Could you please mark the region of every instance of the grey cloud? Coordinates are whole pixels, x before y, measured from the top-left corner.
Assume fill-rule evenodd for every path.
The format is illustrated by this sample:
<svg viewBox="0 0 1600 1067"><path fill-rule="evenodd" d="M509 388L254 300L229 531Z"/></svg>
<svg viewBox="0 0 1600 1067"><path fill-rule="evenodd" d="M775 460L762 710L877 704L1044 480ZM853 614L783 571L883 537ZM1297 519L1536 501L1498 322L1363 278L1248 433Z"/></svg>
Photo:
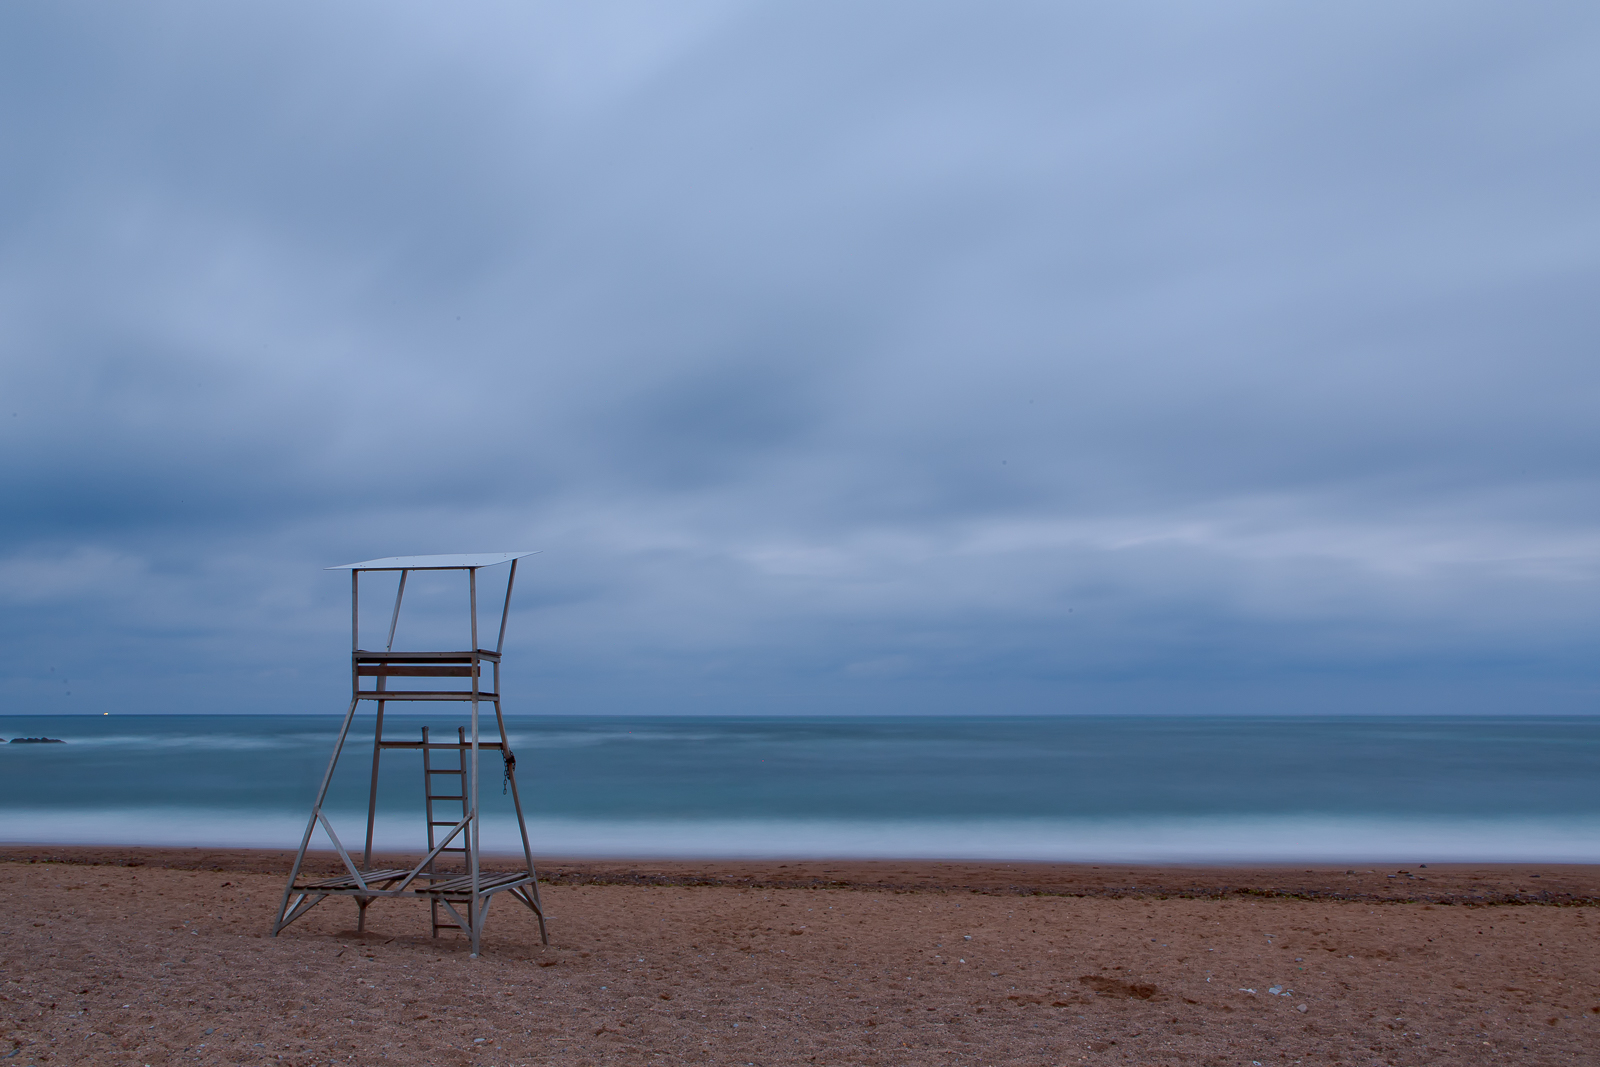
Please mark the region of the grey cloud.
<svg viewBox="0 0 1600 1067"><path fill-rule="evenodd" d="M1163 708L1576 710L1592 707L1595 564L1596 237L1595 16L1586 6L1360 5L1314 10L1267 5L616 5L479 5L446 17L420 7L17 9L0 16L0 124L14 161L0 205L0 611L7 706L31 711L38 674L70 634L102 664L139 675L139 707L200 709L211 684L249 692L249 707L303 706L338 690L342 587L320 565L397 552L541 546L513 633L530 660L529 691L551 710L1114 710Z"/></svg>

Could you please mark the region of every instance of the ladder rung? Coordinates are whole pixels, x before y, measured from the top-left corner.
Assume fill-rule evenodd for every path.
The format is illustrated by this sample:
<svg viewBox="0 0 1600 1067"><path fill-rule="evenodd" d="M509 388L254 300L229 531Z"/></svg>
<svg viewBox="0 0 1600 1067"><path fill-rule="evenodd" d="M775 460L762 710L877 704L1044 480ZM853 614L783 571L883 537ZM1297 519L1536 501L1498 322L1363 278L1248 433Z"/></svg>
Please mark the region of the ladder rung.
<svg viewBox="0 0 1600 1067"><path fill-rule="evenodd" d="M465 809L467 799L465 795L466 769L465 765L454 768L436 768L424 765L424 791L427 808L427 825L431 845L435 827L457 827L460 821L455 819L433 820L435 802L460 803ZM434 775L456 775L457 787L461 792L457 794L434 794L428 791ZM439 848L436 854L455 854L467 857L469 849L465 845L458 847ZM435 924L435 934L441 929L462 929L459 924L450 923L443 925ZM424 747L429 748L458 747L435 744Z"/></svg>

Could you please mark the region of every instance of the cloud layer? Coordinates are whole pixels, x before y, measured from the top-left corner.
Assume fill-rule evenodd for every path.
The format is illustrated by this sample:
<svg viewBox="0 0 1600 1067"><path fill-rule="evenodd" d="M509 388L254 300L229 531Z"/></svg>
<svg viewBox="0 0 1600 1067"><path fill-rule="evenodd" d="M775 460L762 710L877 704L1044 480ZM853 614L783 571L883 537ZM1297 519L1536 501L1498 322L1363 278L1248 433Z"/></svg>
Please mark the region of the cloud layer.
<svg viewBox="0 0 1600 1067"><path fill-rule="evenodd" d="M0 670L8 709L337 710L347 587L321 565L396 553L533 548L512 630L524 706L559 711L1594 711L1600 576L1597 302L1600 274L1598 15L1588 6L1218 4L703 4L234 6L26 7L0 13L0 128L9 158L0 212Z"/></svg>

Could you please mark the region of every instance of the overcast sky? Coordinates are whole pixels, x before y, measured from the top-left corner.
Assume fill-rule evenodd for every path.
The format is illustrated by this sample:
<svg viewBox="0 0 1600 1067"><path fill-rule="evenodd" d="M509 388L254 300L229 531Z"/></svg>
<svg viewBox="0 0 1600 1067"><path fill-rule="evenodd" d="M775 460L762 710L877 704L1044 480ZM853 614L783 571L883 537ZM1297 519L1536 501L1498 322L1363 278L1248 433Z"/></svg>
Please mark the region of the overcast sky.
<svg viewBox="0 0 1600 1067"><path fill-rule="evenodd" d="M349 582L323 566L401 553L542 549L520 572L507 661L512 710L560 712L1567 712L1600 710L1600 9L1589 3L606 3L5 4L0 16L0 691L4 711L343 711ZM459 603L418 596L420 635Z"/></svg>

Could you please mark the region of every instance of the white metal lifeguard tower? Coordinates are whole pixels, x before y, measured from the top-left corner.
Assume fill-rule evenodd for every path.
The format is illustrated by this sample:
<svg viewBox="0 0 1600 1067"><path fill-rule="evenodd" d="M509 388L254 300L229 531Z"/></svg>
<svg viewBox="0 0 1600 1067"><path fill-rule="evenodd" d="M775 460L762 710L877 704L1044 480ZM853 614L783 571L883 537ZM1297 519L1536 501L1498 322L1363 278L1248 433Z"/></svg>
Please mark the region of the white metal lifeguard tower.
<svg viewBox="0 0 1600 1067"><path fill-rule="evenodd" d="M530 552L391 557L327 568L352 572L352 698L320 786L273 926L273 937L328 896L352 896L358 906L358 930L364 930L367 907L382 898L427 899L431 905L433 932L458 928L470 937L472 955L478 955L483 925L493 896L506 891L529 907L538 918L542 942L548 937L501 704L500 663L518 560ZM393 749L421 751L426 817L427 854L414 868L371 868L381 753ZM408 576L413 571L466 571L471 638L466 650L395 652L393 645ZM358 865L341 842L323 808L340 754L361 701L376 701L373 759L363 862ZM480 865L479 762L483 749L500 754L520 833L525 867L511 872L485 872ZM391 701L462 701L471 703L470 728L458 727L456 739L435 742L423 726L420 740L392 740L384 738L384 706ZM384 651L361 648L360 575L373 571L400 572ZM478 647L477 570L510 562L495 650ZM347 871L335 878L302 879L305 855L319 823ZM456 688L391 688L393 679L457 679ZM479 708L484 701L493 704L497 736L489 740L480 735ZM484 666L488 665L490 688L484 688ZM452 861L460 861L460 870L442 869ZM362 687L366 678L374 679L372 688Z"/></svg>

